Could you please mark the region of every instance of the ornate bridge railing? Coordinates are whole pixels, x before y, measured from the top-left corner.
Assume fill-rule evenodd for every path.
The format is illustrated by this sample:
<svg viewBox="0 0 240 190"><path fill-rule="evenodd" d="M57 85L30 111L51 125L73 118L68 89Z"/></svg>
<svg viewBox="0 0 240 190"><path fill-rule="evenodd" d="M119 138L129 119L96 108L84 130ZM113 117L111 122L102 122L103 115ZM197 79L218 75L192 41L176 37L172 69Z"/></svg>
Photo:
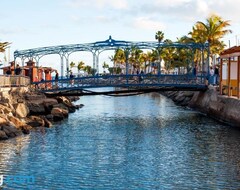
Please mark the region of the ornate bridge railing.
<svg viewBox="0 0 240 190"><path fill-rule="evenodd" d="M17 75L0 75L0 87L22 87L30 85L30 78L25 76Z"/></svg>
<svg viewBox="0 0 240 190"><path fill-rule="evenodd" d="M135 88L139 88L162 87L187 87L206 88L205 81L203 76L183 75L150 75L107 75L99 76L101 75L95 76L83 77L71 79L60 79L56 81L55 80L47 81L36 82L32 83L34 87L44 92L64 91L71 90L79 90L89 88L112 87L121 87L126 88L130 87Z"/></svg>

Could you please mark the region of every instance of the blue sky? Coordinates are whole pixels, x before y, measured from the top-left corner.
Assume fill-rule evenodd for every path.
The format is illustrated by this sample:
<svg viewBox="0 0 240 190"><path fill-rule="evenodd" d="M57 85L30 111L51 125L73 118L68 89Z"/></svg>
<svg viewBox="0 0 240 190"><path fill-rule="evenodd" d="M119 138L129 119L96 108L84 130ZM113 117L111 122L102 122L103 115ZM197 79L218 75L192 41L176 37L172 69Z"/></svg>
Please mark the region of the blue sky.
<svg viewBox="0 0 240 190"><path fill-rule="evenodd" d="M177 37L181 37L189 32L196 21L204 21L212 13L218 14L225 20L231 20L231 28L234 31L224 39L227 43L230 39L231 45L235 45L240 39L240 19L239 14L240 0L143 0L49 0L1 0L1 9L0 14L1 18L0 31L0 38L1 42L6 41L11 42L10 55L12 60L13 51L39 47L56 45L86 43L104 40L108 39L110 34L115 40L144 41L153 41L156 31L160 30L165 33L165 37L175 41ZM90 54L80 53L69 58L77 62L82 60L90 64L91 61ZM44 65L54 64L60 60L55 56L47 56L39 61ZM103 54L100 58L100 62L106 61L109 62L107 58L111 52Z"/></svg>

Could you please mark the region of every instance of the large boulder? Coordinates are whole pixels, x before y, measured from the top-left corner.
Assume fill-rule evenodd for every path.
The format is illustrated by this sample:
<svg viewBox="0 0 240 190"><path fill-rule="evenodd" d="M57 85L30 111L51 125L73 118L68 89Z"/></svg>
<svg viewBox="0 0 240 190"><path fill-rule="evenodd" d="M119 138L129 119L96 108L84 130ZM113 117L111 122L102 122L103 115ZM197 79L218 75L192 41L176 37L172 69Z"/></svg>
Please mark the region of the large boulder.
<svg viewBox="0 0 240 190"><path fill-rule="evenodd" d="M68 110L65 109L60 107L54 107L51 112L52 117L53 115L53 120L56 121L60 121L67 117L68 117Z"/></svg>
<svg viewBox="0 0 240 190"><path fill-rule="evenodd" d="M50 114L53 107L58 104L58 101L55 99L51 98L47 98L43 100L43 105L45 109L45 115L48 114Z"/></svg>
<svg viewBox="0 0 240 190"><path fill-rule="evenodd" d="M26 124L19 119L13 116L9 115L7 117L8 121L9 121L18 129L22 129L20 128Z"/></svg>
<svg viewBox="0 0 240 190"><path fill-rule="evenodd" d="M56 98L58 102L58 103L62 104L66 107L68 108L69 113L72 113L76 111L76 107L75 106L68 97L61 96Z"/></svg>
<svg viewBox="0 0 240 190"><path fill-rule="evenodd" d="M29 125L33 127L44 127L45 125L44 119L40 118L42 117L34 116L29 116L26 120L27 125Z"/></svg>
<svg viewBox="0 0 240 190"><path fill-rule="evenodd" d="M8 137L14 137L22 134L21 130L14 127L15 126L9 125L5 125L1 127L2 131L4 131Z"/></svg>
<svg viewBox="0 0 240 190"><path fill-rule="evenodd" d="M16 108L16 115L21 118L23 118L27 117L28 113L29 115L29 110L25 103L19 103L17 104L15 110Z"/></svg>
<svg viewBox="0 0 240 190"><path fill-rule="evenodd" d="M31 101L27 102L27 105L29 109L30 115L41 115L45 114L45 108L43 104L39 104L39 103L38 101L34 102L36 101Z"/></svg>
<svg viewBox="0 0 240 190"><path fill-rule="evenodd" d="M56 99L50 98L43 98L45 99L41 99L35 100L27 101L27 104L30 111L30 115L45 115L51 113L51 111L54 105L58 104L58 101Z"/></svg>

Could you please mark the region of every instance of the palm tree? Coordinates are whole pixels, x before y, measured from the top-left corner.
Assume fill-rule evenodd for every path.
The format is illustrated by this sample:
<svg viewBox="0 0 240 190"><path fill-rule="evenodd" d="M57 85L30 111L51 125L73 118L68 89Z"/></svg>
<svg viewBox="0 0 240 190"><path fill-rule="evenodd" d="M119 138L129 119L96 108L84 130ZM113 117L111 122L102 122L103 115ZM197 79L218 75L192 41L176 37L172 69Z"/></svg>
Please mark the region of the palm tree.
<svg viewBox="0 0 240 190"><path fill-rule="evenodd" d="M105 69L110 67L109 66L105 61L104 61L102 66L104 70L105 73Z"/></svg>
<svg viewBox="0 0 240 190"><path fill-rule="evenodd" d="M78 67L78 74L80 74L80 69L81 71L84 67L84 64L86 64L82 61L81 60L78 64L77 69Z"/></svg>
<svg viewBox="0 0 240 190"><path fill-rule="evenodd" d="M231 33L232 31L226 28L231 25L229 20L225 21L219 16L215 15L211 15L208 19L207 17L206 23L199 21L193 26L192 32L189 33L196 43L203 43L208 42L210 47L210 54L211 58L214 54L219 54L224 48L224 44L221 40L225 35Z"/></svg>
<svg viewBox="0 0 240 190"><path fill-rule="evenodd" d="M130 52L129 62L132 66L132 68L133 70L141 68L140 67L140 56L143 51L140 49L136 47L131 47Z"/></svg>
<svg viewBox="0 0 240 190"><path fill-rule="evenodd" d="M75 63L72 61L70 64L70 68L71 68L75 67Z"/></svg>
<svg viewBox="0 0 240 190"><path fill-rule="evenodd" d="M92 69L91 66L87 65L82 69L89 74L90 74Z"/></svg>
<svg viewBox="0 0 240 190"><path fill-rule="evenodd" d="M159 43L161 43L164 38L164 33L161 31L157 31L155 35L155 39L158 40Z"/></svg>
<svg viewBox="0 0 240 190"><path fill-rule="evenodd" d="M3 52L1 53L5 52L6 49L9 44L10 46L10 43L8 42L0 42L0 52Z"/></svg>
<svg viewBox="0 0 240 190"><path fill-rule="evenodd" d="M159 63L158 64L158 74L160 74L161 70L161 60L162 62L161 53L163 48L158 47L157 50ZM158 40L159 44L160 43L163 41L164 37L164 33L161 31L157 31L155 35L155 39Z"/></svg>

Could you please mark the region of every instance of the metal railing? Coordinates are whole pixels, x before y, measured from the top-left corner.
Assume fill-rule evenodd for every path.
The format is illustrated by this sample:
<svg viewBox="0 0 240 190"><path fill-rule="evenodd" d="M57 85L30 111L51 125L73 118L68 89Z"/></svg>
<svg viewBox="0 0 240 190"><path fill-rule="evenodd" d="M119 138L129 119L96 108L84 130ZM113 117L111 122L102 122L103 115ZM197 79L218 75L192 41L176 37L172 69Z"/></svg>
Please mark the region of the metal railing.
<svg viewBox="0 0 240 190"><path fill-rule="evenodd" d="M30 83L30 78L25 76L19 75L0 75L0 85L1 89L3 87L24 87L29 85Z"/></svg>
<svg viewBox="0 0 240 190"><path fill-rule="evenodd" d="M110 75L82 77L71 79L60 79L56 81L55 80L36 82L31 83L38 89L45 92L52 91L59 91L90 88L109 87L148 87L167 87L171 86L184 87L197 87L195 88L204 87L205 89L205 85L203 76L183 75L150 75Z"/></svg>

